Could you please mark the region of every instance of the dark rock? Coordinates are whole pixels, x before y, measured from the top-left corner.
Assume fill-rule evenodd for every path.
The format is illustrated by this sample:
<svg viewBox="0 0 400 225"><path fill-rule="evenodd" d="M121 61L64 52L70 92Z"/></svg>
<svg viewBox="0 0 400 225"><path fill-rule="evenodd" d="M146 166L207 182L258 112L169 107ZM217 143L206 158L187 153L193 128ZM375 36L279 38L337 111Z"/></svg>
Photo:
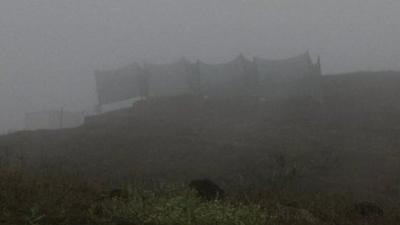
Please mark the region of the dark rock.
<svg viewBox="0 0 400 225"><path fill-rule="evenodd" d="M208 179L201 179L199 180L192 180L189 185L189 187L197 191L198 193L201 198L209 201L213 200L222 199L224 196L224 192L220 187L210 180Z"/></svg>
<svg viewBox="0 0 400 225"><path fill-rule="evenodd" d="M129 194L127 190L116 188L117 189L113 189L105 193L99 198L96 200L102 201L100 200L115 199L127 199L129 198Z"/></svg>
<svg viewBox="0 0 400 225"><path fill-rule="evenodd" d="M109 192L109 198L116 198L127 199L129 196L128 191L123 189L114 189Z"/></svg>
<svg viewBox="0 0 400 225"><path fill-rule="evenodd" d="M353 208L353 212L363 217L378 217L383 216L384 212L377 204L370 202L362 202L354 204Z"/></svg>

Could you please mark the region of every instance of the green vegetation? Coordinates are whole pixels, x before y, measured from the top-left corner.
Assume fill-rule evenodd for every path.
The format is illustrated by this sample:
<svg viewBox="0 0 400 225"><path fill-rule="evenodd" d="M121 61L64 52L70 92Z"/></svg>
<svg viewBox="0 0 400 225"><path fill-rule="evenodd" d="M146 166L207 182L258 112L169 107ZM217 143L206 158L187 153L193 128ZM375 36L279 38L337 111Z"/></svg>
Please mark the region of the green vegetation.
<svg viewBox="0 0 400 225"><path fill-rule="evenodd" d="M175 186L170 187L166 186L158 190L148 191L138 188L127 190L131 193L128 198L123 200L113 199L98 204L91 208L90 212L91 218L94 218L98 224L112 224L117 221L121 224L127 224L131 223L136 224L183 224L187 225L196 224L252 224L256 225L261 224L267 224L270 216L267 211L262 208L258 205L249 204L245 205L239 204L233 204L229 202L216 201L206 202L198 198L194 192L183 187Z"/></svg>
<svg viewBox="0 0 400 225"><path fill-rule="evenodd" d="M354 201L350 195L338 195L304 194L285 192L253 192L241 193L230 191L226 199L218 201L202 201L193 190L188 189L186 185L153 183L152 185L128 185L123 189L124 195L109 197L110 190L109 185L97 181L80 178L76 176L54 171L38 174L3 169L0 174L0 224L14 225L93 225L121 225L126 224L145 225L248 225L275 224L279 225L300 224L398 224L400 218L395 205L385 205L385 213L383 217L377 217L363 218L352 211L352 205Z"/></svg>
<svg viewBox="0 0 400 225"><path fill-rule="evenodd" d="M400 224L399 184L400 106L396 100L400 94L397 84L398 76L381 80L373 76L367 80L369 85L353 86L359 83L356 75L326 77L324 101L318 102L308 99L294 99L282 101L259 101L255 99L202 99L192 96L181 96L170 98L156 98L137 103L131 108L88 118L82 127L57 131L20 132L0 137L0 224L55 225L130 224L163 225L274 224L278 225L333 224ZM225 190L227 198L220 201L204 202L185 186L191 179L211 178ZM355 204L366 202L384 211L383 216L364 217L355 211ZM115 187L122 188L123 196L110 199L110 193ZM381 93L382 87L388 87L385 92Z"/></svg>
<svg viewBox="0 0 400 225"><path fill-rule="evenodd" d="M0 190L1 208L0 220L1 224L27 224L31 225L52 224L156 224L266 224L271 215L259 205L251 204L235 204L229 201L224 202L220 201L205 202L198 198L194 192L181 185L167 186L169 185L154 186L150 188L130 187L126 188L127 196L121 197L108 197L106 185L99 185L93 182L89 183L81 180L74 176L66 175L62 173L55 173L43 175L28 175L13 171L2 171L0 176L1 182Z"/></svg>

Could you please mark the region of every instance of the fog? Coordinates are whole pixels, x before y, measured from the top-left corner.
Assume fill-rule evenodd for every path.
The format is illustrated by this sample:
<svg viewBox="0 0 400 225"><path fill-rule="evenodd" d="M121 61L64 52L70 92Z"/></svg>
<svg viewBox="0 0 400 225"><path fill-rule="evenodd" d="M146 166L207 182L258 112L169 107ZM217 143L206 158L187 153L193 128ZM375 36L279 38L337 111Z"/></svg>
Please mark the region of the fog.
<svg viewBox="0 0 400 225"><path fill-rule="evenodd" d="M400 2L395 0L295 0L122 0L67 0L63 1L45 0L1 0L0 5L0 130L22 129L24 113L63 107L67 109L91 111L97 103L93 73L95 69L113 68L136 61L169 62L184 56L192 60L200 59L209 62L221 62L231 59L241 52L249 57L256 56L267 58L283 58L302 53L308 50L315 56L321 55L324 74L363 70L400 70L400 46L398 42L400 35L399 20Z"/></svg>

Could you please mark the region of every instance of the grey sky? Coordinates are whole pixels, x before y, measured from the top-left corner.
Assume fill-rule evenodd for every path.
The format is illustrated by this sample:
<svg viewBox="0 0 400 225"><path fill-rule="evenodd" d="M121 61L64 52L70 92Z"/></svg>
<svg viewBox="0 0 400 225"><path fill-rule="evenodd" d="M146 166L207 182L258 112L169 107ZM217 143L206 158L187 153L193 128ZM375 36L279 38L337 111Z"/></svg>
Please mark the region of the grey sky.
<svg viewBox="0 0 400 225"><path fill-rule="evenodd" d="M250 56L258 56L270 58L282 58L301 53L308 50L315 55L322 55L324 73L336 73L345 71L362 70L400 69L400 12L400 1L396 0L0 0L0 129L22 127L23 112L36 111L64 106L69 109L90 109L95 103L93 70L108 67L114 67L136 61L145 60L159 62L171 61L184 56L190 59L200 59L210 62L224 61L232 58L240 52Z"/></svg>

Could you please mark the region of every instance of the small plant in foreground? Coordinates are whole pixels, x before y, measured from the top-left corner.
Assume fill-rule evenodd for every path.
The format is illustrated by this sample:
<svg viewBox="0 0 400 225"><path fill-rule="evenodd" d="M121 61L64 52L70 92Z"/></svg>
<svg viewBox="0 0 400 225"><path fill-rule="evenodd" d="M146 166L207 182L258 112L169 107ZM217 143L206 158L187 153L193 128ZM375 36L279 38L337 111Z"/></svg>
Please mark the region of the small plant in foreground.
<svg viewBox="0 0 400 225"><path fill-rule="evenodd" d="M138 189L132 190L130 198L127 201L118 199L112 199L93 206L90 211L91 216L97 223L108 224L118 223L122 224L126 223L139 224L166 225L178 224L187 225L196 225L200 224L205 225L227 224L232 225L248 225L268 224L269 217L266 211L257 205L251 205L233 204L228 202L218 201L203 201L192 191L182 187L166 187L157 192L151 192Z"/></svg>

